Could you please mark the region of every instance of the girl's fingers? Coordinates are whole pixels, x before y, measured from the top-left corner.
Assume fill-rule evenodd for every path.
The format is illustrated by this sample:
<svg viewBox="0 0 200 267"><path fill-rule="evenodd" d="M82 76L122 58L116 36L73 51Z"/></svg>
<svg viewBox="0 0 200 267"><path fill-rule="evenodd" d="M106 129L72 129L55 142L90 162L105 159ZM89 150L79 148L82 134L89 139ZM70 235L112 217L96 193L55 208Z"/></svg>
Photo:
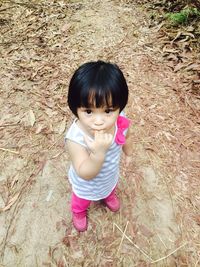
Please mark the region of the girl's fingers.
<svg viewBox="0 0 200 267"><path fill-rule="evenodd" d="M87 143L88 147L93 149L94 150L105 149L107 150L110 145L111 145L113 137L111 134L106 133L102 130L103 131L95 131L94 134L94 141L88 140L86 140L86 145Z"/></svg>

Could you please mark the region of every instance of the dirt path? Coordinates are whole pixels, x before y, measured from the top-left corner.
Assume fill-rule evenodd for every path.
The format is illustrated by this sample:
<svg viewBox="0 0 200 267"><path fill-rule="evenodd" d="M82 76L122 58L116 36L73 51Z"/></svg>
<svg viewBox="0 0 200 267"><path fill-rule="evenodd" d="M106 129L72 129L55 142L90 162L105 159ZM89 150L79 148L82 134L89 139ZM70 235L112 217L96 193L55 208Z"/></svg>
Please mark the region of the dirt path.
<svg viewBox="0 0 200 267"><path fill-rule="evenodd" d="M0 207L2 212L0 217L1 263L4 267L63 266L175 266L198 266L199 260L198 247L199 243L198 176L197 172L199 152L193 147L193 143L199 141L197 133L198 126L192 116L173 89L182 86L180 75L171 72L161 57L155 40L156 28L150 30L145 19L145 13L134 4L126 4L122 1L75 1L70 4L44 2L36 7L16 6L5 17L13 27L9 32L5 25L5 42L11 37L12 43L2 47L1 52L2 56L1 64L4 68L1 75L3 83L1 91L0 129L1 141ZM63 139L65 129L72 119L66 104L66 90L68 81L74 69L83 62L99 58L117 63L123 70L127 78L130 90L130 99L127 111L134 123L134 141L135 147L132 164L128 170L124 167L122 159L122 177L119 187L119 195L122 201L122 210L117 214L112 214L97 203L91 207L89 215L90 224L87 233L79 234L72 228L69 207L70 189L66 176L66 169L69 163L67 154L64 150ZM127 232L123 235L120 229Z"/></svg>

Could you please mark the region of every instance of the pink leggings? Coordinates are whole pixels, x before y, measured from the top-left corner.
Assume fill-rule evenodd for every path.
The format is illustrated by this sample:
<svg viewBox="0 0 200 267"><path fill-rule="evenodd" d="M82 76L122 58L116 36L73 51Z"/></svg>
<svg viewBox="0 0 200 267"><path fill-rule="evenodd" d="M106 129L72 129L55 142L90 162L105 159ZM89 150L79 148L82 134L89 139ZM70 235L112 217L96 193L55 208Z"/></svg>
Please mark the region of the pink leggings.
<svg viewBox="0 0 200 267"><path fill-rule="evenodd" d="M87 209L90 205L91 201L89 200L83 199L79 197L73 192L72 191L71 204L71 211L74 213L80 213L86 211ZM106 199L109 199L114 193L115 195L115 187L108 197L104 198Z"/></svg>

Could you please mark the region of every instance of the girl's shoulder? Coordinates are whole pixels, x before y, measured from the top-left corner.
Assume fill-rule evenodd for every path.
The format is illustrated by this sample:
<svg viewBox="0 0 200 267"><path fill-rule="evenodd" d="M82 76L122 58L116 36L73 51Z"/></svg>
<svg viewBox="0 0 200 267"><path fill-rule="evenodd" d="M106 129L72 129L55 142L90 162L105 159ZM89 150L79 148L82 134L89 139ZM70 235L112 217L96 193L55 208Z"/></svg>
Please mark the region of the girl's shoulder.
<svg viewBox="0 0 200 267"><path fill-rule="evenodd" d="M119 116L126 117L125 112L126 111L122 110L119 115Z"/></svg>
<svg viewBox="0 0 200 267"><path fill-rule="evenodd" d="M84 134L82 130L78 127L77 123L77 119L75 119L70 127L67 131L65 135L65 141L69 140L79 144L85 147L86 147L86 145L84 139Z"/></svg>
<svg viewBox="0 0 200 267"><path fill-rule="evenodd" d="M130 120L126 114L127 113L123 110L122 110L119 115L119 117L123 117L128 120Z"/></svg>

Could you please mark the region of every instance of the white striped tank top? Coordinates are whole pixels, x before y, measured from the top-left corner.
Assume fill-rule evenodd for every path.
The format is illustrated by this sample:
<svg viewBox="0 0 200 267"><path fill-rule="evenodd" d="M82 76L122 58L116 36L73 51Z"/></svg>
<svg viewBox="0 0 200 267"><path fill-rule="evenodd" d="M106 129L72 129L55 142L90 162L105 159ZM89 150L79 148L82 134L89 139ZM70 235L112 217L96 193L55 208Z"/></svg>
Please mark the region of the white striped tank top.
<svg viewBox="0 0 200 267"><path fill-rule="evenodd" d="M70 183L71 183L73 192L79 197L85 199L95 201L106 198L110 194L117 184L119 177L119 167L120 157L122 146L117 144L114 140L116 135L117 129L117 125L115 128L115 132L112 143L106 154L104 163L101 170L97 176L90 180L86 180L78 176L72 164L69 169L68 175ZM65 138L77 143L85 147L89 150L84 140L85 133L79 128L77 124L77 120L75 120L67 132Z"/></svg>

